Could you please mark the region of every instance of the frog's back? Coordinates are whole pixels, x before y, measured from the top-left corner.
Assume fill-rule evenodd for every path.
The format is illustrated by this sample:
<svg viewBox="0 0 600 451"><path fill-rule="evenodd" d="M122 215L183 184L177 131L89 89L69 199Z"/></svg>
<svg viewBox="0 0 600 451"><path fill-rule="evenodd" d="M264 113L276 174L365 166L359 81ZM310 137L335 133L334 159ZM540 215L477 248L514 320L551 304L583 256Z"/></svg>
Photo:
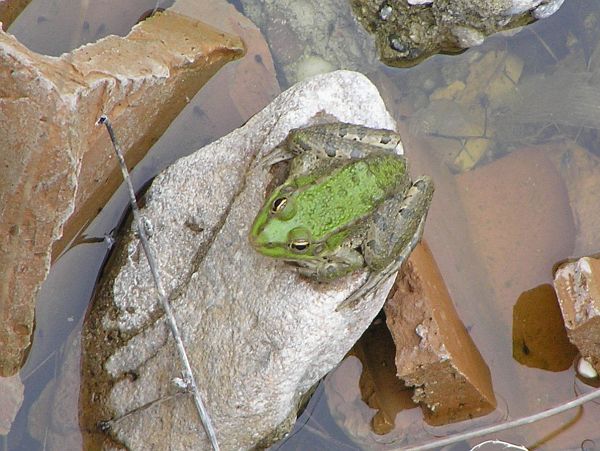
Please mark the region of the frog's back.
<svg viewBox="0 0 600 451"><path fill-rule="evenodd" d="M406 161L403 157L387 152L379 152L363 159L350 160L333 171L319 178L317 182L305 186L296 192L296 203L298 210L296 216L297 220L310 229L314 240L318 240L335 230L346 226L357 221L373 212L383 201L397 193L405 191L411 183L407 173Z"/></svg>

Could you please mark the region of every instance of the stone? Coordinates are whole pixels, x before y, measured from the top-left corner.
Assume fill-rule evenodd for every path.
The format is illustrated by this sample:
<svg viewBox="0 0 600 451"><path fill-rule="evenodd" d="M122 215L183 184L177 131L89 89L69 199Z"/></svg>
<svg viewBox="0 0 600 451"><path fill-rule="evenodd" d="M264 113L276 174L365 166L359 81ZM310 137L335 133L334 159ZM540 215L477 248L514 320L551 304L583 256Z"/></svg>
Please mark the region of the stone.
<svg viewBox="0 0 600 451"><path fill-rule="evenodd" d="M549 3L542 0L523 1L519 0L466 0L458 2L450 0L416 1L411 0L383 3L391 7L382 14L382 2L375 0L352 0L351 4L355 15L360 22L374 37L382 62L388 65L402 67L413 66L436 53L457 53L471 46L481 44L486 36L499 32L520 27L539 19L548 17L557 11L564 0L553 0Z"/></svg>
<svg viewBox="0 0 600 451"><path fill-rule="evenodd" d="M222 449L245 449L267 445L290 430L304 395L341 360L381 308L393 280L388 280L381 288L351 309L335 311L345 298L364 282L366 274L359 272L331 284L319 285L300 277L293 266L260 255L251 248L247 238L249 227L263 201L272 176L256 159L283 140L291 128L304 126L315 120L338 120L391 129L395 126L375 87L362 74L341 71L312 78L283 93L242 127L174 164L156 178L147 192L143 216L153 224L151 244L157 254L167 291ZM90 431L84 439L85 449L107 440L121 443L129 449L198 449L208 445L190 397L176 395L170 381L180 375L173 345L157 302L148 266L130 230L114 254L113 265L107 269L83 328L83 382L80 396L83 430ZM98 421L109 421L107 436L97 430Z"/></svg>
<svg viewBox="0 0 600 451"><path fill-rule="evenodd" d="M596 194L600 189L600 158L584 148L571 141L544 145L545 154L549 157L564 181L567 190L574 223L576 228L574 249L572 253L577 256L586 255L597 251L600 243L600 213L596 205Z"/></svg>
<svg viewBox="0 0 600 451"><path fill-rule="evenodd" d="M576 369L578 375L585 379L594 379L598 378L598 373L588 361L583 358L579 358Z"/></svg>
<svg viewBox="0 0 600 451"><path fill-rule="evenodd" d="M504 321L507 326L512 323L512 307L522 292L549 281L553 264L571 255L574 243L575 229L572 217L566 188L544 149L538 148L516 149L509 155L483 167L457 176L458 192L469 221L471 240L478 244L477 249L498 299L498 315L495 321Z"/></svg>
<svg viewBox="0 0 600 451"><path fill-rule="evenodd" d="M489 369L454 309L452 301L435 261L426 244L421 243L413 252L396 282L394 295L385 305L386 320L396 346L396 355L395 359L398 375L408 385L415 387L413 400L421 405L427 422L433 425L440 425L485 415L493 410L496 405Z"/></svg>
<svg viewBox="0 0 600 451"><path fill-rule="evenodd" d="M0 76L1 80L0 111L0 164L3 176L0 186L0 266L3 270L0 280L0 314L4 322L0 332L0 345L3 351L0 361L0 375L12 374L18 369L30 340L36 294L48 272L50 264L89 220L96 215L122 181L106 131L94 124L102 112L111 117L130 167L137 163L199 88L226 62L242 55L244 48L239 39L177 14L165 12L138 24L126 38L111 36L56 58L39 55L29 50L8 34L0 33Z"/></svg>
<svg viewBox="0 0 600 451"><path fill-rule="evenodd" d="M600 371L600 327L600 259L591 257L584 257L576 261L565 263L559 267L555 273L554 284L562 314L570 341L576 346L581 354L594 368L596 372Z"/></svg>
<svg viewBox="0 0 600 451"><path fill-rule="evenodd" d="M1 28L6 31L10 25L21 12L30 2L30 0L0 0L0 16Z"/></svg>

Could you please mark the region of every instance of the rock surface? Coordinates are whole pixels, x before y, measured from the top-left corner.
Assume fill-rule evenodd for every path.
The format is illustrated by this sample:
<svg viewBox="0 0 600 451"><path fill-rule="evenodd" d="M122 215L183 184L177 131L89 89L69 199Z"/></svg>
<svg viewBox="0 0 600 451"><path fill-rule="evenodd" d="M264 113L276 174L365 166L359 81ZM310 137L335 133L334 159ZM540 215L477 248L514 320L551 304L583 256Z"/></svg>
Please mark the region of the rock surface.
<svg viewBox="0 0 600 451"><path fill-rule="evenodd" d="M600 307L600 260L592 257L583 257L577 261L564 264L555 272L554 284L558 297L560 306L570 341L576 346L583 357L593 366L596 371L600 371Z"/></svg>
<svg viewBox="0 0 600 451"><path fill-rule="evenodd" d="M243 54L243 43L238 39L175 13L163 13L136 26L126 38L111 36L56 58L35 54L6 33L0 33L0 76L1 82L0 109L0 160L3 177L0 183L0 265L3 269L0 279L0 313L4 326L0 331L0 374L11 374L17 371L30 340L36 292L47 274L51 262L82 227L104 204L121 182L120 172L117 168L106 132L94 124L99 115L105 113L111 117L130 165L135 165L191 97L224 63Z"/></svg>
<svg viewBox="0 0 600 451"><path fill-rule="evenodd" d="M408 385L415 387L413 400L421 405L427 422L433 425L439 425L484 415L492 411L496 405L489 369L456 313L446 286L427 246L423 242L413 252L396 282L396 291L384 307L388 325L396 346L396 364L398 375Z"/></svg>
<svg viewBox="0 0 600 451"><path fill-rule="evenodd" d="M152 244L160 259L165 284L197 377L223 449L244 449L267 444L289 430L296 417L296 409L304 394L343 357L380 309L393 280L351 310L334 311L344 298L364 281L364 274L357 274L323 287L299 277L292 266L259 255L250 248L247 238L248 228L263 200L271 177L263 167L255 165L256 159L282 140L291 128L306 125L316 117L358 123L373 127L395 128L375 87L361 74L342 71L312 78L283 93L242 128L176 163L157 178L147 193L144 214L153 224ZM108 435L86 436L86 450L105 439L122 442L130 449L197 449L207 445L190 398L183 396L168 397L175 392L169 381L179 373L172 343L156 300L146 261L130 232L113 259L115 263L102 284L84 327L83 386L81 396L83 429L96 431L97 421L115 419Z"/></svg>
<svg viewBox="0 0 600 451"><path fill-rule="evenodd" d="M468 0L457 2L453 0L434 0L423 6L422 1L416 2L407 1L383 2L376 0L351 0L354 13L365 28L374 35L382 61L389 65L398 66L414 65L431 55L440 52L455 53L472 46L481 44L487 35L524 25L534 20L547 17L556 12L565 0L532 0L528 1L514 0Z"/></svg>
<svg viewBox="0 0 600 451"><path fill-rule="evenodd" d="M1 28L6 31L10 25L14 20L21 12L30 2L32 0L0 0L0 21L2 24Z"/></svg>

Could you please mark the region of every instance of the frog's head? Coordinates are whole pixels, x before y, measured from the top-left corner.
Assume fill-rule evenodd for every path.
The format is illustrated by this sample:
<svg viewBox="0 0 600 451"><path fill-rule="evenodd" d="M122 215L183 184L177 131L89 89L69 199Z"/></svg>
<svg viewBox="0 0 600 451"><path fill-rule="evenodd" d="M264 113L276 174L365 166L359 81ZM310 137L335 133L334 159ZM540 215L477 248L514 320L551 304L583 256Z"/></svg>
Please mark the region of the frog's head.
<svg viewBox="0 0 600 451"><path fill-rule="evenodd" d="M325 243L314 242L310 228L301 219L302 214L298 211L296 199L296 190L292 185L284 184L276 189L266 201L256 217L250 231L249 240L253 247L262 254L271 257L289 260L309 260L321 254L325 247Z"/></svg>

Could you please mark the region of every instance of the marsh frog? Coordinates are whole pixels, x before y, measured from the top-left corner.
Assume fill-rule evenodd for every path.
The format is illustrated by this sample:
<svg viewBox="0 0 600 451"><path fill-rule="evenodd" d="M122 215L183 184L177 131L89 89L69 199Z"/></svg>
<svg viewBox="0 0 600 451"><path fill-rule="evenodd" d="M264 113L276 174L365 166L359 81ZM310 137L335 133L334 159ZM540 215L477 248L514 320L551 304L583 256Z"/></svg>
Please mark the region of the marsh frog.
<svg viewBox="0 0 600 451"><path fill-rule="evenodd" d="M411 182L405 157L394 152L401 143L400 136L392 131L342 123L316 125L292 130L284 141L265 156L261 163L268 165L291 159L288 178L271 193L258 213L251 228L249 238L252 245L261 254L294 263L302 275L321 282L331 281L360 268L366 267L370 270L369 279L337 308L352 308L362 298L399 269L421 238L426 216L433 192L433 184L429 177L423 176Z"/></svg>

